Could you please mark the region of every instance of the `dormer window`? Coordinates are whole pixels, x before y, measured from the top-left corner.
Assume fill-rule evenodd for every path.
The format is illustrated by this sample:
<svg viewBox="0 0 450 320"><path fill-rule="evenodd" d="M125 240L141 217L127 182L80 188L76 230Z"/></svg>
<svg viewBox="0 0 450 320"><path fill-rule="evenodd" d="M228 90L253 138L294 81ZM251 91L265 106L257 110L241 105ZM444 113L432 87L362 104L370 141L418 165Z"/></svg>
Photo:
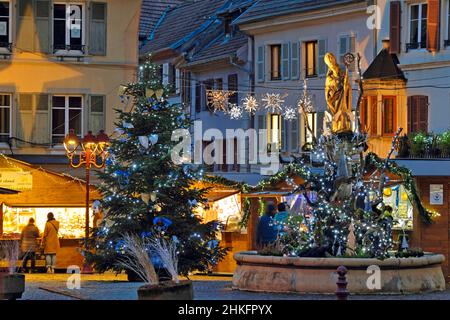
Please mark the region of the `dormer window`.
<svg viewBox="0 0 450 320"><path fill-rule="evenodd" d="M232 21L231 17L225 17L224 22L224 32L226 36L230 36L232 33L232 27L231 25Z"/></svg>

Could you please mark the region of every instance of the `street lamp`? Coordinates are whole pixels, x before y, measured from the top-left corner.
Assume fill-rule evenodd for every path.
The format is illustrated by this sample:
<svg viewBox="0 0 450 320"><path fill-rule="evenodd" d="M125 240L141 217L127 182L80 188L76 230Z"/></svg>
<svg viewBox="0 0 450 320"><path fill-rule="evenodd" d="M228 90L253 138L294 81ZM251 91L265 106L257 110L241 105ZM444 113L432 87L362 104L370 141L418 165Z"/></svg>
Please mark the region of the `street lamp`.
<svg viewBox="0 0 450 320"><path fill-rule="evenodd" d="M90 171L92 167L100 169L104 167L106 159L108 154L107 149L109 145L109 136L102 130L95 137L90 130L81 141L72 128L64 139L64 145L70 166L74 168L79 168L84 165L86 170L86 200L85 204L86 208L85 215L85 250L88 250L89 244L88 245L89 235L89 221L90 193L89 195L90 187ZM83 268L84 273L91 272L91 270L85 261Z"/></svg>

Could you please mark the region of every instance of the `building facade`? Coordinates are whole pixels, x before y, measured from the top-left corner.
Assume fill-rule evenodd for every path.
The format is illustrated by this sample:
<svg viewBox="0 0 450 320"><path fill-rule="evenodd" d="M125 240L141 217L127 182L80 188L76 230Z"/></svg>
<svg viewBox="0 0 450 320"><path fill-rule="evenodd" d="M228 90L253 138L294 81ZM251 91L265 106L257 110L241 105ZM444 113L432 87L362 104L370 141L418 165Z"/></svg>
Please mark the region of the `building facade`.
<svg viewBox="0 0 450 320"><path fill-rule="evenodd" d="M16 157L31 163L43 165L59 171L67 171L67 161L62 143L65 135L72 129L81 137L90 130L95 134L101 129L110 134L114 131L115 108L122 108L118 94L119 87L135 79L138 63L138 35L141 5L141 0L120 1L116 0L94 1L75 1L10 0L0 2L0 79L0 152Z"/></svg>

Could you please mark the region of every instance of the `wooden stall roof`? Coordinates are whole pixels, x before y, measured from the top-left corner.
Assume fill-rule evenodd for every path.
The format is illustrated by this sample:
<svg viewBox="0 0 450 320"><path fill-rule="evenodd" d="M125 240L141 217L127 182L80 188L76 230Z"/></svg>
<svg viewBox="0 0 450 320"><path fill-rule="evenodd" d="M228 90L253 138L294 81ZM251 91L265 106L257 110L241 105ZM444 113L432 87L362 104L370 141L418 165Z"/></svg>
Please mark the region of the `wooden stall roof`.
<svg viewBox="0 0 450 320"><path fill-rule="evenodd" d="M192 186L193 188L204 189L208 189L206 196L207 200L211 202L215 202L233 195L238 194L241 192L239 189L232 188L218 184L211 183L203 181L196 181Z"/></svg>
<svg viewBox="0 0 450 320"><path fill-rule="evenodd" d="M20 192L18 191L9 189L3 188L0 187L0 194L17 194Z"/></svg>
<svg viewBox="0 0 450 320"><path fill-rule="evenodd" d="M84 207L85 203L86 183L82 180L62 174L39 168L29 164L0 154L0 170L10 170L24 173L31 174L32 184L31 190L17 190L21 192L14 194L4 194L0 195L0 202L12 207ZM101 194L96 187L90 185L90 197L91 201L97 200L102 198Z"/></svg>

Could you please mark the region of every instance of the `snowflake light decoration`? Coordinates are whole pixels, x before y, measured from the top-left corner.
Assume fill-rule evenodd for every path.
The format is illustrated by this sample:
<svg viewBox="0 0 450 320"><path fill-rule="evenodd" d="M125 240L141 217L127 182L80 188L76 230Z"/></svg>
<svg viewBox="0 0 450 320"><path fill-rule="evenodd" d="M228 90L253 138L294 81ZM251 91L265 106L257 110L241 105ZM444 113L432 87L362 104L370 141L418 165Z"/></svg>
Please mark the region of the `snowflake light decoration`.
<svg viewBox="0 0 450 320"><path fill-rule="evenodd" d="M281 96L280 94L272 93L268 93L266 94L265 94L262 100L266 109L271 111L273 113L277 113L281 112L282 108L282 105L285 101L285 96Z"/></svg>
<svg viewBox="0 0 450 320"><path fill-rule="evenodd" d="M259 106L259 105L255 97L250 95L251 96L247 96L244 100L243 98L243 106L246 112L254 114L256 112Z"/></svg>
<svg viewBox="0 0 450 320"><path fill-rule="evenodd" d="M230 118L236 120L236 119L240 119L242 116L243 112L242 108L235 104L230 104L229 107L229 114Z"/></svg>
<svg viewBox="0 0 450 320"><path fill-rule="evenodd" d="M287 107L284 112L284 116L285 120L291 121L297 119L297 110L295 108L291 107Z"/></svg>
<svg viewBox="0 0 450 320"><path fill-rule="evenodd" d="M227 110L227 105L228 99L232 93L227 91L215 90L209 90L208 92L207 90L207 95L208 103L213 106L215 112L220 111L226 112Z"/></svg>

